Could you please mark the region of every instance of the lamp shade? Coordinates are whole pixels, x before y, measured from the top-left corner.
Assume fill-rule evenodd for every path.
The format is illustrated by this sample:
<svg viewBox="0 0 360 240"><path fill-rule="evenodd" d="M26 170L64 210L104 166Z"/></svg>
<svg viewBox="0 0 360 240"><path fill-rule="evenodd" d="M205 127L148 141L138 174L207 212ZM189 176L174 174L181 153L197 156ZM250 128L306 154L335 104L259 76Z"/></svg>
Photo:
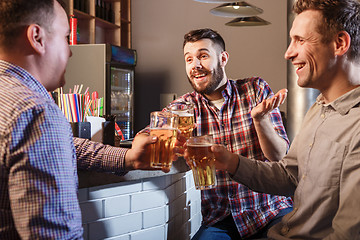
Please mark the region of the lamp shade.
<svg viewBox="0 0 360 240"><path fill-rule="evenodd" d="M211 13L217 16L226 17L245 17L254 16L262 13L263 11L262 9L244 2L232 2L234 3L229 3L223 4L210 10Z"/></svg>
<svg viewBox="0 0 360 240"><path fill-rule="evenodd" d="M195 1L205 3L231 3L237 1L235 0L193 0Z"/></svg>
<svg viewBox="0 0 360 240"><path fill-rule="evenodd" d="M239 26L237 27L244 26L257 26L268 25L271 23L261 18L255 16L253 17L245 17L237 18L225 24L227 26Z"/></svg>

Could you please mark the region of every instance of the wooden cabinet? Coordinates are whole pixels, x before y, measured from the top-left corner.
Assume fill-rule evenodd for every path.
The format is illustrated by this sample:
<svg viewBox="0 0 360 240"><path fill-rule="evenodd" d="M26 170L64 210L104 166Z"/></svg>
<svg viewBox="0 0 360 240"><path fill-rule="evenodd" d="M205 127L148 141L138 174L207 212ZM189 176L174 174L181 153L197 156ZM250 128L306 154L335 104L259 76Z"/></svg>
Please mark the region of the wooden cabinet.
<svg viewBox="0 0 360 240"><path fill-rule="evenodd" d="M78 44L84 44L88 43L92 44L99 43L108 43L119 46L131 48L131 0L65 0L68 15L73 15L77 18L78 36Z"/></svg>

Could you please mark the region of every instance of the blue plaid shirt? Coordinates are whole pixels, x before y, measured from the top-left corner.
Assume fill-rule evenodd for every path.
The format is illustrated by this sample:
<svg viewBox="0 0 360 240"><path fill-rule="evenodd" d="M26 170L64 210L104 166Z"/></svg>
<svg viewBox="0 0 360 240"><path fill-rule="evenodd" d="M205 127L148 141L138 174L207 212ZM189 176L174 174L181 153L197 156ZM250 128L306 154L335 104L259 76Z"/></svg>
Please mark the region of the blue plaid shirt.
<svg viewBox="0 0 360 240"><path fill-rule="evenodd" d="M254 77L235 81L229 80L227 83L226 89L222 92L225 102L220 110L215 107L202 95L194 92L183 95L181 98L195 104L195 118L197 126L197 135L212 134L216 144L223 144L230 151L251 158L266 161L265 157L261 149L257 134L251 116L251 110L264 99L269 98L274 95L267 83L262 79ZM203 225L212 225L226 217L227 215L232 214L235 223L241 237L251 236L266 225L281 210L292 206L292 200L289 198L254 192L245 186L233 181L225 171L217 171L217 186L209 190L204 190L201 192L202 200ZM270 118L277 133L289 144L289 142L280 115L279 109L274 109L270 114Z"/></svg>
<svg viewBox="0 0 360 240"><path fill-rule="evenodd" d="M0 239L82 239L83 230L80 210L77 198L77 166L87 169L101 169L105 171L113 171L124 172L124 157L126 150L112 147L78 138L73 138L70 125L43 85L22 68L0 60L0 183Z"/></svg>

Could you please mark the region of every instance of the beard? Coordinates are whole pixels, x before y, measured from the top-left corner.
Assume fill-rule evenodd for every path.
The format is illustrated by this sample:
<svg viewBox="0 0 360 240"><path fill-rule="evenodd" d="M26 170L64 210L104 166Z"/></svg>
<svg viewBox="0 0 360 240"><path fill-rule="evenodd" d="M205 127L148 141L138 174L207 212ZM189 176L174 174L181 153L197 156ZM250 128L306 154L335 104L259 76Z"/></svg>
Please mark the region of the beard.
<svg viewBox="0 0 360 240"><path fill-rule="evenodd" d="M224 73L221 67L220 62L218 62L217 66L213 71L212 76L208 84L205 88L201 89L200 87L197 87L195 83L188 77L188 80L191 85L196 92L203 95L209 95L215 91L216 90L223 79L224 75ZM207 75L211 74L211 71L204 69L196 72L205 73Z"/></svg>

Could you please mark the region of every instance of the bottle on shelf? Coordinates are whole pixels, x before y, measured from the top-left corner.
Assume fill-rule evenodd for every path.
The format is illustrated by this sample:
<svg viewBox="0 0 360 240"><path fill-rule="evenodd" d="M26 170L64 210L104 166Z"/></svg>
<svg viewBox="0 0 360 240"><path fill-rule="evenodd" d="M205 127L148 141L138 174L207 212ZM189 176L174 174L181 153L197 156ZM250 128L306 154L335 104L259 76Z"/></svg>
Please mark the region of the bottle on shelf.
<svg viewBox="0 0 360 240"><path fill-rule="evenodd" d="M80 10L80 0L74 0L74 4L73 2L74 5L74 9Z"/></svg>
<svg viewBox="0 0 360 240"><path fill-rule="evenodd" d="M103 12L104 16L104 20L109 21L108 14L108 5L109 3L104 2L104 7Z"/></svg>
<svg viewBox="0 0 360 240"><path fill-rule="evenodd" d="M74 15L70 15L70 32L69 41L69 45L76 45L77 43L77 19Z"/></svg>
<svg viewBox="0 0 360 240"><path fill-rule="evenodd" d="M80 11L81 11L85 13L89 13L88 8L88 1L84 0L77 0L80 1Z"/></svg>
<svg viewBox="0 0 360 240"><path fill-rule="evenodd" d="M101 12L101 17L103 20L107 20L106 19L105 15L106 17L105 7L105 2L101 0L101 4L100 8Z"/></svg>
<svg viewBox="0 0 360 240"><path fill-rule="evenodd" d="M108 17L107 21L112 22L110 23L114 23L114 12L113 10L112 3L109 3L108 13Z"/></svg>
<svg viewBox="0 0 360 240"><path fill-rule="evenodd" d="M96 0L95 11L95 16L99 18L100 18L100 13L101 15L100 10L100 0Z"/></svg>

